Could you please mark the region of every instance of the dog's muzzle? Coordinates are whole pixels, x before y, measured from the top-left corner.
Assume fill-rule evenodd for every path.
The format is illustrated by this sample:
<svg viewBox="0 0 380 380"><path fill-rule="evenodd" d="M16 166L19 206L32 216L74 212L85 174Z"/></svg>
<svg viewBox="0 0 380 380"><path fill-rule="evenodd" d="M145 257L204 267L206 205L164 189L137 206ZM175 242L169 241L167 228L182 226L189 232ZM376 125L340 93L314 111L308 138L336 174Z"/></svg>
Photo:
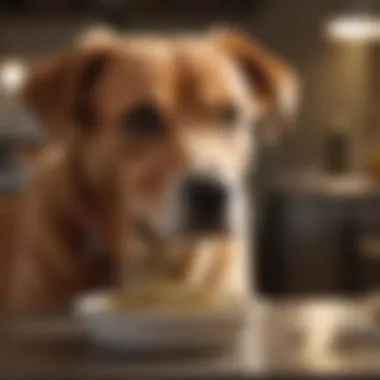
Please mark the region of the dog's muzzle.
<svg viewBox="0 0 380 380"><path fill-rule="evenodd" d="M228 226L227 219L229 196L229 190L226 185L216 179L204 176L194 175L186 178L181 187L181 195L183 207L183 212L182 219L184 232L200 234L217 233L225 233Z"/></svg>

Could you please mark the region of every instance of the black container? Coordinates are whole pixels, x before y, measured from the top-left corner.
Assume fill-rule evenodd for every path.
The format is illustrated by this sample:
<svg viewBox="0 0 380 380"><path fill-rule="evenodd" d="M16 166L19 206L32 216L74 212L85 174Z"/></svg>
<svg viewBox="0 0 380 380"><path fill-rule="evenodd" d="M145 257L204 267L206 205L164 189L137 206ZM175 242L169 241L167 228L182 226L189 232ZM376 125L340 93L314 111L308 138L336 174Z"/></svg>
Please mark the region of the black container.
<svg viewBox="0 0 380 380"><path fill-rule="evenodd" d="M9 169L13 166L13 157L14 155L13 150L8 141L4 141L0 140L0 170Z"/></svg>
<svg viewBox="0 0 380 380"><path fill-rule="evenodd" d="M327 134L325 141L325 159L324 166L327 171L332 174L341 174L345 172L349 169L350 137L346 134L337 130L330 130Z"/></svg>

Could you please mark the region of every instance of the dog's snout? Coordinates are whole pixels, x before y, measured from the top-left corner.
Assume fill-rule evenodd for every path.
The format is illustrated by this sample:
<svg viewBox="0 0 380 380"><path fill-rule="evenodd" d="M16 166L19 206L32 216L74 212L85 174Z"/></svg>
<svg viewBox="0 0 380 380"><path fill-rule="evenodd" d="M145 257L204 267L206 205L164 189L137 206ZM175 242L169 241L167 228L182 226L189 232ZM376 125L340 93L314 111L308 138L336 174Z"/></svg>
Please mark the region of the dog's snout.
<svg viewBox="0 0 380 380"><path fill-rule="evenodd" d="M187 179L183 185L183 194L185 206L185 214L186 228L191 230L202 231L220 230L224 227L226 206L228 195L228 191L225 185L219 181L206 177L201 177L195 176Z"/></svg>
<svg viewBox="0 0 380 380"><path fill-rule="evenodd" d="M190 206L199 209L213 213L218 211L224 203L226 196L226 190L219 182L208 179L198 178L192 178L185 182L184 188L185 194L186 199Z"/></svg>

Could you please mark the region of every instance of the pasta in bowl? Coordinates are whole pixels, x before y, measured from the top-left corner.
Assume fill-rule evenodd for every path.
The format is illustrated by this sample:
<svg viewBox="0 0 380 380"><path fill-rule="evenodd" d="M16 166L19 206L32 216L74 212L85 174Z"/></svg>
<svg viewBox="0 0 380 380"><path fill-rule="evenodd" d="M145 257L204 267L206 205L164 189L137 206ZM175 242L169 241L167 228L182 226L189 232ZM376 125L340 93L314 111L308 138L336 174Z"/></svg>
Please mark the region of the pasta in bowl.
<svg viewBox="0 0 380 380"><path fill-rule="evenodd" d="M79 319L88 336L98 343L129 348L134 350L171 348L175 349L201 347L224 347L234 342L245 327L246 318L248 314L243 302L235 297L222 297L203 289L187 287L172 283L156 282L128 289L100 292L84 295L78 298L74 305L74 312Z"/></svg>

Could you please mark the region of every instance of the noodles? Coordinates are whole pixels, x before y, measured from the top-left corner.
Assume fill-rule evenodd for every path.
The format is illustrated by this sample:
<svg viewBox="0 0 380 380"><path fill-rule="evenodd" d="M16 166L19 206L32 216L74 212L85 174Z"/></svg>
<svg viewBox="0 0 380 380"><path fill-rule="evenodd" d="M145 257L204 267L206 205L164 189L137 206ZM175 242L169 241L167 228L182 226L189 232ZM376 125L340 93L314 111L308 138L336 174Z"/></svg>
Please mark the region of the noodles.
<svg viewBox="0 0 380 380"><path fill-rule="evenodd" d="M127 289L116 292L110 301L109 305L112 311L145 310L155 310L159 309L189 311L196 309L208 309L217 307L220 303L215 295L200 288L192 288L179 285L174 283L156 282L151 284L130 289Z"/></svg>

